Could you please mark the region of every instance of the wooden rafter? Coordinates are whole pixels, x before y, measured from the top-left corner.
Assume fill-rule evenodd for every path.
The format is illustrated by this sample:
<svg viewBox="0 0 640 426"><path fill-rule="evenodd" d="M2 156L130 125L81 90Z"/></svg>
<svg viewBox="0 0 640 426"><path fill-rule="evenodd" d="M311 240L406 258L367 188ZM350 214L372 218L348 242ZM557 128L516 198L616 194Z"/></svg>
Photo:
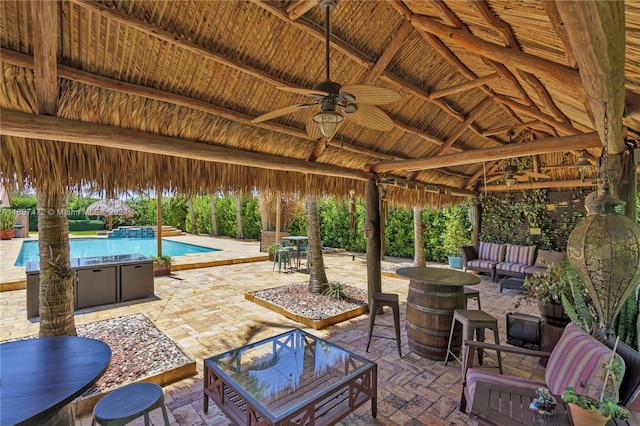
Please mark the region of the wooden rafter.
<svg viewBox="0 0 640 426"><path fill-rule="evenodd" d="M511 186L503 185L484 185L478 189L479 191L496 192L516 191L537 189L558 188L587 187L595 187L594 183L589 181L584 181L577 179L579 180L559 181L546 180L542 181L534 182L517 183Z"/></svg>
<svg viewBox="0 0 640 426"><path fill-rule="evenodd" d="M563 134L568 135L575 134L580 132L568 123L563 123L558 121L554 118L538 110L521 104L505 96L500 95L496 95L495 100L501 103L503 103L511 107L512 109L517 110L533 118L535 118L553 127Z"/></svg>
<svg viewBox="0 0 640 426"><path fill-rule="evenodd" d="M443 154L468 128L484 111L487 108L493 103L492 99L490 97L486 97L483 101L472 109L472 111L462 124L461 123L451 136L447 140L444 144L439 147L433 152L432 156L439 156Z"/></svg>
<svg viewBox="0 0 640 426"><path fill-rule="evenodd" d="M514 35L509 25L505 22L499 19L493 12L485 1L473 0L470 4L485 20L489 24L495 28L499 33L506 47L510 47L515 49L519 49L519 45L516 40Z"/></svg>
<svg viewBox="0 0 640 426"><path fill-rule="evenodd" d="M419 159L384 162L370 166L369 170L377 173L404 170L412 171L417 170L424 170L490 161L519 157L523 156L563 151L571 149L576 150L594 148L602 146L596 132L585 134L555 138L542 139L525 143L504 145L499 147L481 149L442 156Z"/></svg>
<svg viewBox="0 0 640 426"><path fill-rule="evenodd" d="M453 86L437 91L432 92L429 96L432 99L434 99L468 90L485 84L500 78L501 77L497 73L493 73L482 77L480 77L470 81Z"/></svg>
<svg viewBox="0 0 640 426"><path fill-rule="evenodd" d="M545 86L541 83L537 77L530 73L522 71L518 71L518 75L538 94L538 96L547 109L551 112L556 119L565 123L570 123L568 118L556 105Z"/></svg>
<svg viewBox="0 0 640 426"><path fill-rule="evenodd" d="M468 51L504 64L510 67L523 70L539 76L555 80L573 90L581 90L581 81L577 71L563 65L526 53L497 45L474 36L468 32L445 25L423 15L414 15L411 21L416 28L456 44Z"/></svg>
<svg viewBox="0 0 640 426"><path fill-rule="evenodd" d="M361 180L370 180L374 178L374 174L328 164L312 163L301 160L271 155L170 137L106 125L90 123L47 116L40 116L1 108L2 119L1 135L12 136L30 139L38 139L90 145L128 150L169 156L240 165L265 169L314 174Z"/></svg>
<svg viewBox="0 0 640 426"><path fill-rule="evenodd" d="M520 130L533 127L541 124L541 120L536 120L532 121L524 122L517 125L511 125L505 126L495 129L490 130L486 130L483 134L487 136L494 135L505 135L508 131L513 130L514 132L518 132Z"/></svg>
<svg viewBox="0 0 640 426"><path fill-rule="evenodd" d="M518 93L521 100L528 106L537 108L537 107L526 91L524 89L518 80L510 70L502 64L495 61L483 58L483 62L484 62L495 70L504 80L509 81L514 88Z"/></svg>
<svg viewBox="0 0 640 426"><path fill-rule="evenodd" d="M286 10L291 20L295 20L299 18L305 14L305 13L313 8L318 6L318 0L298 0L288 6Z"/></svg>
<svg viewBox="0 0 640 426"><path fill-rule="evenodd" d="M557 9L555 0L541 0L541 2L552 26L565 48L565 56L567 64L572 68L577 68L577 63L574 57L566 28L563 24Z"/></svg>

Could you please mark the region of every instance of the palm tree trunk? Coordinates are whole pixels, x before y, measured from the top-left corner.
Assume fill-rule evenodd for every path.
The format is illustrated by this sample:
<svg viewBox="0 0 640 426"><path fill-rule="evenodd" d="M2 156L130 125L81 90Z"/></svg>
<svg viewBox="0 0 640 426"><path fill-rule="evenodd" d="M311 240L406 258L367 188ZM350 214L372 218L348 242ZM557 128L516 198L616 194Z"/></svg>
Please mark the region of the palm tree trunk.
<svg viewBox="0 0 640 426"><path fill-rule="evenodd" d="M269 209L268 202L269 204L268 195L264 190L258 193L259 211L260 209L261 224L262 230L267 231L271 230L271 223L269 219Z"/></svg>
<svg viewBox="0 0 640 426"><path fill-rule="evenodd" d="M321 293L328 284L322 254L322 243L320 233L318 213L317 200L316 196L308 196L306 201L307 228L309 240L308 250L311 252L311 262L309 282L309 291L312 293Z"/></svg>
<svg viewBox="0 0 640 426"><path fill-rule="evenodd" d="M216 236L218 235L217 224L216 212L215 201L216 196L212 193L209 194L210 199L211 217L212 221L211 236Z"/></svg>
<svg viewBox="0 0 640 426"><path fill-rule="evenodd" d="M423 234L424 230L422 218L423 209L419 207L414 207L414 262L415 266L426 266L425 258L424 253L424 236Z"/></svg>
<svg viewBox="0 0 640 426"><path fill-rule="evenodd" d="M192 196L189 196L188 201L188 206L190 211L191 225L191 233L193 234L197 234L197 228L195 211L193 203L193 199Z"/></svg>
<svg viewBox="0 0 640 426"><path fill-rule="evenodd" d="M72 336L77 336L74 319L74 291L75 273L70 267L69 230L66 212L66 194L63 189L49 189L50 193L38 190L37 199L40 262L40 283L39 302L40 318L39 337L67 335Z"/></svg>
<svg viewBox="0 0 640 426"><path fill-rule="evenodd" d="M236 238L240 238L239 239L243 238L242 217L242 200L241 193L237 192L239 193L236 193L236 211L237 229L237 233Z"/></svg>

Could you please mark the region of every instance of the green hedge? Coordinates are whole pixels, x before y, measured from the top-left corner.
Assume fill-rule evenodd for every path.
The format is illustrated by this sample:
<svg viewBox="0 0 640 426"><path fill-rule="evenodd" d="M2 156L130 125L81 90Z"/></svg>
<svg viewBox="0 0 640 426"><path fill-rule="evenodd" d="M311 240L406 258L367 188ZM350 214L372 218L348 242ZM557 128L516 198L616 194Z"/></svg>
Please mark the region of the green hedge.
<svg viewBox="0 0 640 426"><path fill-rule="evenodd" d="M69 231L90 231L105 230L105 223L101 220L69 220Z"/></svg>

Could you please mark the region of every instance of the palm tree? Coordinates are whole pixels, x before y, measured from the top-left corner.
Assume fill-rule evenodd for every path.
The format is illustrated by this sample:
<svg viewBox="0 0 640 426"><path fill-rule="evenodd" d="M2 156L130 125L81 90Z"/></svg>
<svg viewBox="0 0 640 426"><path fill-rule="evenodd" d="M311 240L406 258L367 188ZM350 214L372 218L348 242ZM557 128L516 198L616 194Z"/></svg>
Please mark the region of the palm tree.
<svg viewBox="0 0 640 426"><path fill-rule="evenodd" d="M237 193L236 194L236 213L237 229L237 233L236 238L240 238L239 239L243 238L242 217L242 200L241 193L239 192Z"/></svg>
<svg viewBox="0 0 640 426"><path fill-rule="evenodd" d="M74 319L74 292L73 287L76 273L70 268L69 231L66 209L67 200L65 191L60 188L49 189L49 193L42 191L38 191L37 200L40 264L40 279L39 304L40 318L39 337L67 335L72 336L77 335Z"/></svg>
<svg viewBox="0 0 640 426"><path fill-rule="evenodd" d="M210 199L211 217L212 221L211 236L215 236L218 234L217 227L216 209L215 204L215 198L216 200L215 194L211 193L209 195Z"/></svg>
<svg viewBox="0 0 640 426"><path fill-rule="evenodd" d="M322 243L320 233L317 200L316 196L308 196L306 200L307 232L309 239L309 243L308 248L311 253L311 262L309 282L309 291L312 293L320 293L324 290L328 283L324 266L322 251Z"/></svg>
<svg viewBox="0 0 640 426"><path fill-rule="evenodd" d="M191 194L188 199L188 206L190 211L191 225L191 233L193 234L197 234L197 228L195 211L193 203L193 197Z"/></svg>
<svg viewBox="0 0 640 426"><path fill-rule="evenodd" d="M422 218L423 208L415 206L414 209L414 262L415 266L424 266L426 265L424 253L424 247L423 222Z"/></svg>

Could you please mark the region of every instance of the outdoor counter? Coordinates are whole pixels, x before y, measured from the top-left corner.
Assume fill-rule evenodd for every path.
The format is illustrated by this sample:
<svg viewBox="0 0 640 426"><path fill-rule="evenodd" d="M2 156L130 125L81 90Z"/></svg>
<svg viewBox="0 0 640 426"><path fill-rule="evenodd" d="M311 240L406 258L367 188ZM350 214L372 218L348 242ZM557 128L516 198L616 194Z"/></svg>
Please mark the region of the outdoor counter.
<svg viewBox="0 0 640 426"><path fill-rule="evenodd" d="M399 268L396 273L400 276L410 279L407 303L407 331L409 346L419 354L433 360L444 360L446 355L449 335L455 309L465 309L464 286L478 284L481 280L476 276L463 272L444 268L422 267ZM460 349L462 342L462 336L461 329L455 328L452 344L452 350Z"/></svg>
<svg viewBox="0 0 640 426"><path fill-rule="evenodd" d="M151 259L140 254L128 254L124 255L102 256L70 259L70 266L77 274L77 279L74 285L74 310L95 306L110 304L152 296L154 291L153 263ZM38 261L29 261L26 267L27 283L27 318L33 318L39 316L39 290L40 282Z"/></svg>

